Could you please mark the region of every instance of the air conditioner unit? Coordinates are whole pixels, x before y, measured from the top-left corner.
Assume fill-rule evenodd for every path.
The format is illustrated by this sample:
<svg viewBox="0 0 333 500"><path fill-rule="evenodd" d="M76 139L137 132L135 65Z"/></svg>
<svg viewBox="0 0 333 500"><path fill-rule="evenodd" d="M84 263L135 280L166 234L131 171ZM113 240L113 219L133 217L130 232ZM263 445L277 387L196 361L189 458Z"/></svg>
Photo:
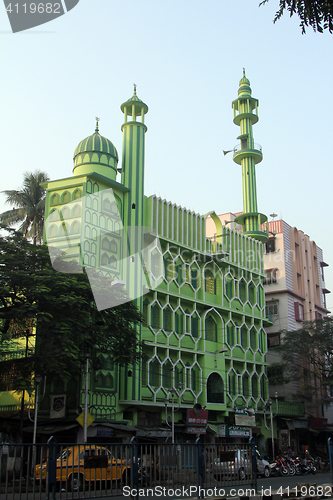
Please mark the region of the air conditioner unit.
<svg viewBox="0 0 333 500"><path fill-rule="evenodd" d="M66 396L67 395L64 394L60 395L56 395L52 396L51 401L50 418L62 418L66 416Z"/></svg>

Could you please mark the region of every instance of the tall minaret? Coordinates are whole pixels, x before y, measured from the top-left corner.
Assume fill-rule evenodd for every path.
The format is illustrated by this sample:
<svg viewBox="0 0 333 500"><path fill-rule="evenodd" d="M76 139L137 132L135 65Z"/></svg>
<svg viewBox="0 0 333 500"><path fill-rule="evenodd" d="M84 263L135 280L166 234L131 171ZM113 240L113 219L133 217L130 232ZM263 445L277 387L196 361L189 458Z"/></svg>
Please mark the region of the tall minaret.
<svg viewBox="0 0 333 500"><path fill-rule="evenodd" d="M256 173L255 165L262 161L263 155L261 146L254 143L252 125L258 122L258 100L251 96L250 82L245 75L245 69L243 69L243 77L239 83L238 98L232 102L234 117L233 122L240 127L241 134L236 138L240 140L240 144L234 150L233 160L242 167L243 203L243 213L235 218L235 222L241 225L243 229L243 233L251 237L264 242L268 241L268 232L261 230L261 224L267 221L267 216L258 212L257 202ZM255 110L255 115L252 111Z"/></svg>
<svg viewBox="0 0 333 500"><path fill-rule="evenodd" d="M144 167L145 145L145 135L147 128L144 122L144 117L148 110L148 106L136 96L136 85L134 85L134 95L120 106L124 114L124 122L122 126L123 137L122 166L121 182L128 190L124 195L124 207L123 222L126 233L128 236L128 248L131 259L127 264L127 268L124 272L126 277L127 286L127 291L130 297L140 297L142 294L142 288L145 283L142 280L142 271L141 252L144 246L143 237L144 213ZM132 118L128 122L128 117ZM136 118L141 117L141 121Z"/></svg>
<svg viewBox="0 0 333 500"><path fill-rule="evenodd" d="M143 215L144 209L143 205L144 189L144 166L145 144L145 135L147 128L144 122L144 116L148 111L148 106L137 97L136 90L136 85L134 85L134 95L120 106L124 114L124 124L122 125L123 137L122 166L122 170L121 181L124 186L130 189L129 204L124 209L124 226L143 226ZM128 121L128 116L132 116L132 120ZM137 121L137 117L141 117L141 121Z"/></svg>

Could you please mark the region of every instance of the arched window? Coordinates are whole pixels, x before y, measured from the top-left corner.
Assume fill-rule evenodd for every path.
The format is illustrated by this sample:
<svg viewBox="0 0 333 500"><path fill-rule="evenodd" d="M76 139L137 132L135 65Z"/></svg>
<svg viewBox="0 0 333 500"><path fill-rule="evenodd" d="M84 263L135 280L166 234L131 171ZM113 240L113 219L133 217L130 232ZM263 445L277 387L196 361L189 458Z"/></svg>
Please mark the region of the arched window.
<svg viewBox="0 0 333 500"><path fill-rule="evenodd" d="M167 389L169 389L173 387L173 369L171 364L170 361L167 361L167 362L163 364L163 387Z"/></svg>
<svg viewBox="0 0 333 500"><path fill-rule="evenodd" d="M232 397L236 396L237 386L236 379L236 375L234 371L231 371L229 374L229 393Z"/></svg>
<svg viewBox="0 0 333 500"><path fill-rule="evenodd" d="M217 291L217 286L216 279L213 274L211 270L207 269L204 274L205 282L205 291L209 293L214 294L216 295Z"/></svg>
<svg viewBox="0 0 333 500"><path fill-rule="evenodd" d="M224 386L223 381L221 377L218 373L213 373L208 377L207 384L207 403L224 403Z"/></svg>
<svg viewBox="0 0 333 500"><path fill-rule="evenodd" d="M151 386L159 387L161 384L161 366L159 360L156 358L150 363L149 368L149 382Z"/></svg>
<svg viewBox="0 0 333 500"><path fill-rule="evenodd" d="M51 197L50 204L53 205L59 204L59 195L55 193L55 195L54 193Z"/></svg>
<svg viewBox="0 0 333 500"><path fill-rule="evenodd" d="M192 337L197 338L198 338L199 334L199 318L196 316L192 316L191 319L191 333Z"/></svg>
<svg viewBox="0 0 333 500"><path fill-rule="evenodd" d="M143 303L143 323L146 327L148 324L148 309L149 303L148 299L145 299Z"/></svg>
<svg viewBox="0 0 333 500"><path fill-rule="evenodd" d="M175 314L175 330L178 335L183 335L184 331L184 316L181 311L177 311Z"/></svg>
<svg viewBox="0 0 333 500"><path fill-rule="evenodd" d="M164 330L169 332L172 331L172 312L170 308L171 307L166 307L163 312L163 328Z"/></svg>
<svg viewBox="0 0 333 500"><path fill-rule="evenodd" d="M230 274L226 276L225 283L225 293L228 299L232 299L234 296L234 281L231 275Z"/></svg>
<svg viewBox="0 0 333 500"><path fill-rule="evenodd" d="M217 325L213 318L210 315L205 321L205 336L206 340L210 341L217 342Z"/></svg>
<svg viewBox="0 0 333 500"><path fill-rule="evenodd" d="M234 346L235 342L235 326L231 323L230 322L227 326L227 342L231 347Z"/></svg>
<svg viewBox="0 0 333 500"><path fill-rule="evenodd" d="M158 304L154 304L151 309L151 327L157 330L161 328L161 310Z"/></svg>

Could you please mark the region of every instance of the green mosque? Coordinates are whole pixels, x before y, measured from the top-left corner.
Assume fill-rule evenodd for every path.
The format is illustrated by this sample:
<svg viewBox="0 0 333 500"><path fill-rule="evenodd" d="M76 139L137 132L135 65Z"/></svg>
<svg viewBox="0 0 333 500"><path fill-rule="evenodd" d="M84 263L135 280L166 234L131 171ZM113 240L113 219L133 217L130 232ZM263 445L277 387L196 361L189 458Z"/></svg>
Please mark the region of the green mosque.
<svg viewBox="0 0 333 500"><path fill-rule="evenodd" d="M144 320L136 332L144 344L145 359L140 364L118 367L105 355L100 354L90 363L88 404L90 414L95 420L88 430L88 440L103 436L124 442L134 435L141 439L164 440L174 438L175 442L192 441L200 433L207 443L220 439L249 438L252 434L264 440L269 432L264 426L263 409L268 399L265 320L263 249L268 236L263 224L268 218L258 212L255 165L263 159L261 147L254 143L253 126L258 120L258 100L254 98L245 71L239 83L238 96L232 103L234 125L240 127L239 144L232 150L235 163L241 166L243 187L243 212L236 220L243 231L234 231L223 225L214 211L200 215L177 204L144 192L146 115L149 108L137 95L135 86L133 96L121 105L123 139L121 164L116 149L112 142L100 134L98 119L94 133L81 141L75 149L73 176L47 182L45 240L49 246L63 249L70 259L75 258L87 269L97 269L110 280L111 285L123 287L142 313ZM74 409L84 404L84 376L81 381L58 382L40 404L40 415L49 415L60 423L77 416ZM206 238L206 218L214 220L216 237ZM51 405L60 399L64 403L59 411ZM174 413L174 436L169 426L173 409ZM202 420L193 418L193 406ZM82 442L81 427L77 439Z"/></svg>

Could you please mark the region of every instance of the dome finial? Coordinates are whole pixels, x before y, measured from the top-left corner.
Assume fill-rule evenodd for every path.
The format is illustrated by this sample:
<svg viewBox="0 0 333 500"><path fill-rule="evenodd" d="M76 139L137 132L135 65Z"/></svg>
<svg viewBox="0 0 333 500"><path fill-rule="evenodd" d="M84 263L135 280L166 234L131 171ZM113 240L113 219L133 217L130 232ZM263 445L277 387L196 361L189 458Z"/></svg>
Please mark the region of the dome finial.
<svg viewBox="0 0 333 500"><path fill-rule="evenodd" d="M134 84L134 95L136 95L136 90L137 86L134 82L133 86Z"/></svg>
<svg viewBox="0 0 333 500"><path fill-rule="evenodd" d="M243 77L245 77L245 68L243 66Z"/></svg>
<svg viewBox="0 0 333 500"><path fill-rule="evenodd" d="M100 118L96 117L95 116L96 122L96 124L95 133L99 133L99 124Z"/></svg>

